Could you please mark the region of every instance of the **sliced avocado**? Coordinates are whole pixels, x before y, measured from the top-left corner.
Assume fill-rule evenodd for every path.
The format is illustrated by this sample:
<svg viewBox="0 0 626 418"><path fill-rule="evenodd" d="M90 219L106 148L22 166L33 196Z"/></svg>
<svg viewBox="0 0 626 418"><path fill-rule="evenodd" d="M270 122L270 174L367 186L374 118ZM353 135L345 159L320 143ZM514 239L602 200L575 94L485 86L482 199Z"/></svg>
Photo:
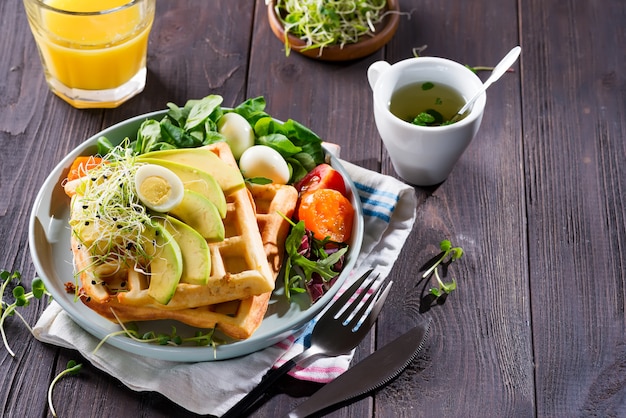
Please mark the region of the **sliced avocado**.
<svg viewBox="0 0 626 418"><path fill-rule="evenodd" d="M154 151L144 154L139 157L140 160L144 158L166 160L190 166L205 171L214 176L224 192L227 196L245 186L244 180L239 169L228 164L222 160L212 152L205 148L185 148L178 149Z"/></svg>
<svg viewBox="0 0 626 418"><path fill-rule="evenodd" d="M145 239L144 248L148 254L152 254L149 266L150 266L149 282L148 294L159 303L164 305L168 304L175 292L183 272L183 261L180 247L171 234L159 224L154 223L152 228L146 234Z"/></svg>
<svg viewBox="0 0 626 418"><path fill-rule="evenodd" d="M197 231L204 239L213 242L223 241L225 236L225 230L222 218L226 215L222 215L214 204L208 199L199 193L189 190L185 190L183 199L179 205L168 213L175 217Z"/></svg>
<svg viewBox="0 0 626 418"><path fill-rule="evenodd" d="M182 274L180 282L201 285L206 285L210 276L211 268L211 261L210 250L207 241L193 228L171 216L167 216L161 223L166 230L172 235L178 244L181 250L183 266Z"/></svg>
<svg viewBox="0 0 626 418"><path fill-rule="evenodd" d="M217 208L221 216L225 218L226 212L226 201L224 192L213 176L207 172L191 166L176 162L154 158L145 158L144 156L149 154L145 154L138 158L138 162L160 165L161 166L169 169L177 175L182 181L185 189L191 190L201 194L212 202Z"/></svg>

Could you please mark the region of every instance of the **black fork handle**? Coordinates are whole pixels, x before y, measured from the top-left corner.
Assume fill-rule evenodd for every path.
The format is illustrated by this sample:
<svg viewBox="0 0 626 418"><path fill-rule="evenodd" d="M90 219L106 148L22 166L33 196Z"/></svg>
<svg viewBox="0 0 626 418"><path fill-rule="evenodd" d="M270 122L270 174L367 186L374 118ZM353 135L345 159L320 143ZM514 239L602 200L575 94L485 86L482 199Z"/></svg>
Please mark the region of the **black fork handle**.
<svg viewBox="0 0 626 418"><path fill-rule="evenodd" d="M262 379L260 383L250 392L222 416L222 418L230 418L246 416L246 412L251 412L251 410L262 396L266 393L267 389L271 387L277 380L286 374L297 364L294 359L290 359L281 366L268 372Z"/></svg>

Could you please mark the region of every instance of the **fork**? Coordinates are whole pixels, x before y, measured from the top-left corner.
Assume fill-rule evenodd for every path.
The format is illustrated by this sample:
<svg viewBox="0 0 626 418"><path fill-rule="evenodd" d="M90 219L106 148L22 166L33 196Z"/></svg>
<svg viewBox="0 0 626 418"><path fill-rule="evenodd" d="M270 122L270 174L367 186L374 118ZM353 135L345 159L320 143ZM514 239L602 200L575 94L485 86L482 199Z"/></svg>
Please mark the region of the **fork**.
<svg viewBox="0 0 626 418"><path fill-rule="evenodd" d="M313 358L322 355L331 357L348 353L360 343L375 322L389 292L392 282L383 287L383 282L370 294L370 290L378 278L378 275L361 287L373 270L369 270L358 279L328 308L315 325L311 335L311 344L309 348L285 362L282 366L267 373L257 386L222 416L222 418L240 417L252 408L271 385L295 366Z"/></svg>

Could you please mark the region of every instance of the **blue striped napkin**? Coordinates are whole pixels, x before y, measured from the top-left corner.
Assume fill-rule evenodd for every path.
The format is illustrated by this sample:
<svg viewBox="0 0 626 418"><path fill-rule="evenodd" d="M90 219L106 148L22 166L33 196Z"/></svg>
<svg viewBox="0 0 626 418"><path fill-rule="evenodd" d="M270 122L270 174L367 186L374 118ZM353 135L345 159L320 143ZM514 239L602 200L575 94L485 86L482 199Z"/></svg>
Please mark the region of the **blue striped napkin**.
<svg viewBox="0 0 626 418"><path fill-rule="evenodd" d="M224 361L195 363L181 363L152 359L124 352L106 343L94 355L93 350L100 342L77 325L54 300L46 309L33 328L33 333L38 340L76 350L94 366L115 377L132 390L158 392L188 410L198 414L221 415L258 384L264 374L274 365L281 365L282 358L287 359L301 352L306 346L315 319L299 334L280 343L244 357ZM362 250L351 278L355 278L371 268L383 278L388 275L414 223L417 202L413 188L397 180L342 161L344 166L357 187L360 199L363 203L365 228ZM296 378L323 382L331 380L348 368L352 354L330 359L318 360L306 368L293 371Z"/></svg>

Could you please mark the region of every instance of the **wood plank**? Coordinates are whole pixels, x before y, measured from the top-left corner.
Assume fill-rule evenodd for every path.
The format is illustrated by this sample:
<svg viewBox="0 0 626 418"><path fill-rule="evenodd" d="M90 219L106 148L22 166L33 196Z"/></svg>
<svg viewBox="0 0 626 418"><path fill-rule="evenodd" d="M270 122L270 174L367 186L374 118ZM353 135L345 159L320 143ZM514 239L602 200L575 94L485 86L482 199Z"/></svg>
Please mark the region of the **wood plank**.
<svg viewBox="0 0 626 418"><path fill-rule="evenodd" d="M48 174L73 146L67 139L72 136L74 126L98 126L101 118L95 113L78 113L48 92L35 44L29 29L21 2L3 2L0 6L0 23L8 35L0 36L0 50L3 58L0 63L0 72L6 75L0 82L0 194L0 235L3 239L3 249L0 255L0 269L21 271L25 288L30 289L30 283L35 274L28 247L28 218L38 190ZM12 358L4 348L0 351L1 368L4 372L0 390L3 394L0 403L0 411L8 416L29 416L34 406L41 411L45 410L47 388L56 367L56 348L45 346L34 339L18 317L11 317L4 323L8 341L16 356ZM21 308L20 312L29 324L34 324L46 305L42 302L33 301L30 306Z"/></svg>
<svg viewBox="0 0 626 418"><path fill-rule="evenodd" d="M182 107L188 99L199 99L210 94L218 94L224 98L223 106L235 106L247 98L245 89L248 70L247 66L254 9L248 6L250 2L240 0L199 5L191 0L173 2L158 2L157 7L157 17L150 36L147 62L148 70L147 84L144 92L123 106L108 113L103 126L109 126L114 123L142 113L165 109L167 102L173 102Z"/></svg>
<svg viewBox="0 0 626 418"><path fill-rule="evenodd" d="M245 19L251 24L253 11L245 0L239 0L200 6L190 1L158 3L156 23L150 38L148 84L144 92L115 110L76 110L51 94L46 87L40 61L20 2L5 2L0 5L0 24L13 35L0 37L0 49L4 58L0 63L0 71L10 77L0 82L0 160L2 169L0 185L3 197L0 201L0 233L6 245L0 256L0 267L21 270L27 284L35 273L28 250L28 217L37 192L48 174L68 152L104 127L141 113L164 108L167 101L182 103L189 98L198 98L210 93L223 94L226 105L243 100L249 37L245 36ZM15 317L7 325L7 334L17 355L14 360L3 350L0 354L4 372L0 389L4 395L0 401L0 409L9 416L32 416L33 406L39 411L46 411L46 392L51 379L64 369L69 359L82 360L75 352L41 344L32 338ZM115 379L86 364L80 375L63 381L55 390L55 406L60 416L92 415L95 410L102 416L140 415L148 410L151 417L195 416L158 394L133 392ZM40 302L22 310L27 322L33 324L45 308ZM193 54L180 54L182 47L195 49Z"/></svg>
<svg viewBox="0 0 626 418"><path fill-rule="evenodd" d="M373 125L371 101L371 91L367 82L366 69L370 63L382 58L382 51L364 59L343 63L324 62L302 56L293 52L287 57L282 42L274 36L269 26L263 0L257 0L257 4L248 85L248 97L265 96L268 113L281 120L294 119L310 128L324 140L341 145L342 158L367 168L379 171L382 145ZM283 416L302 401L301 397L309 396L318 387L288 379L283 382L278 395L255 412L257 417ZM373 404L372 398L367 398L337 412L337 416L371 416ZM362 344L357 355L357 360L371 351L374 346L373 334L371 339L367 339ZM264 75L257 75L260 70Z"/></svg>
<svg viewBox="0 0 626 418"><path fill-rule="evenodd" d="M0 73L4 75L0 81L0 192L0 235L3 240L3 249L0 255L0 269L21 271L24 284L28 287L34 272L28 251L28 218L35 195L46 174L46 167L52 167L60 159L62 151L56 147L58 130L49 126L40 130L45 120L43 109L50 109L50 102L33 39L27 24L22 4L18 2L3 2L0 6L0 23L6 32L13 35L0 37L0 51L3 58L0 62ZM8 343L17 356L11 357L3 344L0 350L0 368L3 372L0 382L0 415L4 415L4 411L15 411L20 416L26 416L30 405L45 405L47 384L55 363L55 349L49 350L33 339L27 329L17 317L10 317L4 324ZM20 311L28 323L33 323L42 311L42 303L33 302L30 306ZM41 171L33 168L43 167Z"/></svg>
<svg viewBox="0 0 626 418"><path fill-rule="evenodd" d="M336 143L342 146L344 155L349 156L349 160L365 167L377 170L382 145L373 126L373 120L371 102L371 91L367 82L365 70L370 63L382 57L381 52L363 59L345 63L331 63L308 58L293 52L287 58L282 42L273 35L267 21L267 13L263 0L257 0L257 7L247 93L249 97L264 96L268 102L267 111L275 117L282 120L292 118L306 125L326 141Z"/></svg>
<svg viewBox="0 0 626 418"><path fill-rule="evenodd" d="M622 1L586 2L521 1L521 25L524 29L522 41L526 51L523 70L523 93L525 175L528 188L528 221L531 282L538 416L622 416L626 414L626 393L623 367L626 363L624 301L626 269L624 245L626 241L626 193L624 160L626 150L623 136L626 131L624 56L626 5Z"/></svg>
<svg viewBox="0 0 626 418"><path fill-rule="evenodd" d="M507 75L488 91L487 105L481 129L447 180L440 187L415 189L419 200L415 227L392 274L395 282L391 302L379 328L379 346L407 329L410 324L425 318L433 318L432 333L424 352L408 371L376 397L376 416L532 416L534 408L533 374L525 229L519 88L520 72ZM408 1L402 3L406 11L415 7L410 20L402 20L399 32L391 43L385 58L392 62L412 57L412 47L429 46L421 55L445 57L471 66L494 65L512 47L517 44L516 5L515 1L450 3L430 1L421 2L418 8ZM438 253L438 243L445 238L465 249L465 256L451 267L451 272L459 287L444 304L423 312L422 300L431 284L421 280L420 267ZM484 32L499 34L492 37L481 36L479 40L471 35ZM388 161L383 163L384 171L393 174Z"/></svg>
<svg viewBox="0 0 626 418"><path fill-rule="evenodd" d="M117 109L107 111L99 129L106 127L135 115L166 108L166 103L171 102L183 105L189 99L198 99L210 94L218 94L224 96L224 107L243 101L249 36L245 36L247 25L251 25L253 10L246 7L246 0L238 0L199 6L191 1L158 3L155 25L150 36L148 59L149 71L146 88L142 93ZM84 378L93 392L99 394L88 407L82 399L69 399L62 405L67 416L83 415L85 411L104 411L102 416L137 416L148 411L152 417L197 416L156 393L142 393L134 392L122 385L116 379L90 367ZM68 395L77 389L69 385L65 390ZM75 383L84 388L85 382Z"/></svg>

